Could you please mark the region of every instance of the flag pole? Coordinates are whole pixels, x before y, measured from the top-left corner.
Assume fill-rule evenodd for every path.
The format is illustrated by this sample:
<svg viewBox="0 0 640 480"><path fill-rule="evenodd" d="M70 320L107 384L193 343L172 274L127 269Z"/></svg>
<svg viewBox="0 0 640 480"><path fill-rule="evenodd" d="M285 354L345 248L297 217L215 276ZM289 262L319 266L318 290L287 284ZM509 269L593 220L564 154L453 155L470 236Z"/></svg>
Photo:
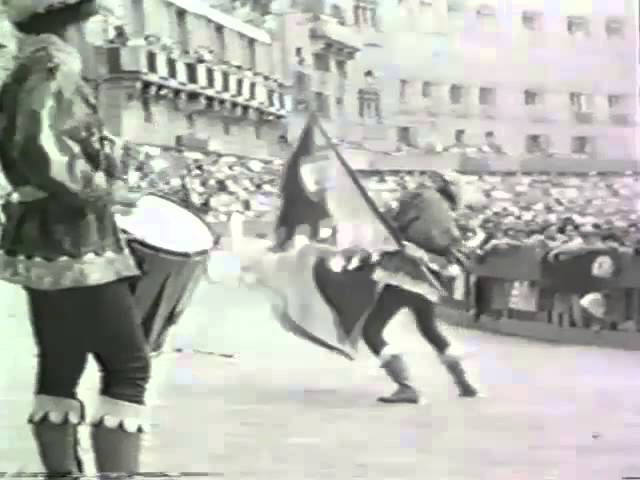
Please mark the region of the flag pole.
<svg viewBox="0 0 640 480"><path fill-rule="evenodd" d="M363 198L366 204L373 213L377 220L382 223L396 244L400 251L404 248L400 237L396 230L384 216L361 183L357 177L355 172L342 155L322 125L315 112L311 112L315 117L316 125L322 135L336 155L338 160L346 171L356 188ZM311 125L310 120L308 125Z"/></svg>

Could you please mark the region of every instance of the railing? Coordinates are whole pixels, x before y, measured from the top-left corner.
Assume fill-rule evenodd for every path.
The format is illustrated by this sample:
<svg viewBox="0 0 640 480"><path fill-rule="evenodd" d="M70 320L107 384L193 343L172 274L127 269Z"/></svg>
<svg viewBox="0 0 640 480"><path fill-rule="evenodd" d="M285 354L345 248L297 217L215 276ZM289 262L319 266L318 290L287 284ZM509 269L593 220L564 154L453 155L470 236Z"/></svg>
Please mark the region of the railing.
<svg viewBox="0 0 640 480"><path fill-rule="evenodd" d="M595 116L593 112L585 111L574 111L573 113L573 117L576 122L582 124L592 124L594 121Z"/></svg>
<svg viewBox="0 0 640 480"><path fill-rule="evenodd" d="M489 252L483 261L466 274L457 278L458 288L450 288L451 296L446 303L474 313L471 323L480 322L481 317L497 320L504 319L517 320L527 323L511 324L511 333L553 340L553 334L558 335L557 326L579 330L590 328L597 331L625 330L627 337L622 343L624 348L640 349L640 335L628 332L640 331L640 256L617 249L603 248L585 252L559 260L549 259L546 251L530 246L513 246ZM604 295L606 307L602 315L588 314L579 302L586 294ZM598 270L597 265L603 265L603 258L613 266L612 275L608 277ZM498 324L487 320L489 329L500 331ZM583 334L577 334L578 340L586 338ZM569 340L565 334L559 341ZM543 332L545 326L552 331ZM634 336L629 342L628 334Z"/></svg>
<svg viewBox="0 0 640 480"><path fill-rule="evenodd" d="M630 113L616 113L612 112L609 116L610 122L615 125L626 126L630 126L636 123L635 122L634 115Z"/></svg>
<svg viewBox="0 0 640 480"><path fill-rule="evenodd" d="M587 155L561 154L547 154L543 153L519 156L494 153L486 153L477 149L469 148L467 153L450 152L434 153L418 149L414 149L398 154L394 154L370 151L365 151L369 167L360 169L365 170L428 170L436 167L471 173L506 172L541 173L576 173L585 174L598 171L605 172L635 172L640 171L640 162L635 159L619 160L615 161Z"/></svg>
<svg viewBox="0 0 640 480"><path fill-rule="evenodd" d="M553 115L549 111L544 105L528 105L526 108L526 115L528 119L532 122L537 123L548 123L554 121Z"/></svg>
<svg viewBox="0 0 640 480"><path fill-rule="evenodd" d="M316 16L314 23L309 32L309 36L311 40L328 40L336 43L343 47L353 51L354 53L362 49L362 45L358 37L354 33L350 27L341 25L334 19L330 17Z"/></svg>
<svg viewBox="0 0 640 480"><path fill-rule="evenodd" d="M197 55L176 55L166 51L144 45L130 45L128 46L116 46L96 47L98 58L103 58L98 63L100 67L99 76L103 79L126 76L163 87L181 90L224 99L231 96L244 104L251 105L267 110L270 114L279 115L284 114L284 106L276 101L271 104L267 100L268 80L254 75L248 80L244 78L245 71L230 68L226 65L207 63L198 60Z"/></svg>

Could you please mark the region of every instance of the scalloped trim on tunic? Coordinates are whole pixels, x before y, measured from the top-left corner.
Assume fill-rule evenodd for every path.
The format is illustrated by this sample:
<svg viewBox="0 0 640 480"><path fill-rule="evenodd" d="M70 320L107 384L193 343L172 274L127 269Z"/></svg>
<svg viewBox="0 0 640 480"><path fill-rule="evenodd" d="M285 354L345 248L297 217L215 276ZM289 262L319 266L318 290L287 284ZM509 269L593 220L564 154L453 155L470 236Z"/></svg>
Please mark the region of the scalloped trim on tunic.
<svg viewBox="0 0 640 480"><path fill-rule="evenodd" d="M59 425L66 424L78 425L84 422L85 417L83 404L79 400L75 399L45 395L36 395L33 407L28 419L29 423L35 424L43 422L48 422Z"/></svg>
<svg viewBox="0 0 640 480"><path fill-rule="evenodd" d="M150 431L150 423L147 417L148 411L146 406L130 403L104 396L100 396L95 411L91 417L90 424L95 427L102 427L112 429L119 429L129 433L144 433Z"/></svg>
<svg viewBox="0 0 640 480"><path fill-rule="evenodd" d="M79 258L64 257L51 261L36 257L31 259L24 256L12 256L0 251L0 280L39 290L55 290L100 285L121 279L140 275L140 271L130 251L126 249L122 252L115 252L109 251L102 255L91 253Z"/></svg>

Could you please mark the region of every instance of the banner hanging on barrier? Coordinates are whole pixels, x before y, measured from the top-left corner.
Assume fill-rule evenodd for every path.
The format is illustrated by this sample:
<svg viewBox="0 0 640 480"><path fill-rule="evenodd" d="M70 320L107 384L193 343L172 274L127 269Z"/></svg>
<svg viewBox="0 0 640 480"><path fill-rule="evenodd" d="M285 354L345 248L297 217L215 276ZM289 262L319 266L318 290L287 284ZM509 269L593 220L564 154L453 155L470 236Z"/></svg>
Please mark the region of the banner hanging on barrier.
<svg viewBox="0 0 640 480"><path fill-rule="evenodd" d="M567 254L566 256L560 255L556 259L552 256L544 259L542 263L543 285L559 292L563 292L581 294L615 288L618 284L618 279L622 266L621 254L617 251L604 249L582 253L578 255Z"/></svg>
<svg viewBox="0 0 640 480"><path fill-rule="evenodd" d="M518 246L504 249L498 249L488 253L483 261L474 267L473 273L479 276L497 278L506 280L521 281L539 281L542 275L541 268L541 252L532 247L516 247Z"/></svg>

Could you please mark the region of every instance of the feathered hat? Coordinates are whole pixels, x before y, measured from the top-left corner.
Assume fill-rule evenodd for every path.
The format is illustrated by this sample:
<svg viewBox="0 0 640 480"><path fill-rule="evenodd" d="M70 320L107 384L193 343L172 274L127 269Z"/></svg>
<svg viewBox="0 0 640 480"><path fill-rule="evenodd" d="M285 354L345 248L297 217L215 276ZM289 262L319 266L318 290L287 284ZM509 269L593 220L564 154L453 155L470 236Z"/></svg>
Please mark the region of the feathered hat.
<svg viewBox="0 0 640 480"><path fill-rule="evenodd" d="M109 10L108 0L0 0L6 11L8 17L20 32L31 34L56 33L71 25L85 21L102 11Z"/></svg>

